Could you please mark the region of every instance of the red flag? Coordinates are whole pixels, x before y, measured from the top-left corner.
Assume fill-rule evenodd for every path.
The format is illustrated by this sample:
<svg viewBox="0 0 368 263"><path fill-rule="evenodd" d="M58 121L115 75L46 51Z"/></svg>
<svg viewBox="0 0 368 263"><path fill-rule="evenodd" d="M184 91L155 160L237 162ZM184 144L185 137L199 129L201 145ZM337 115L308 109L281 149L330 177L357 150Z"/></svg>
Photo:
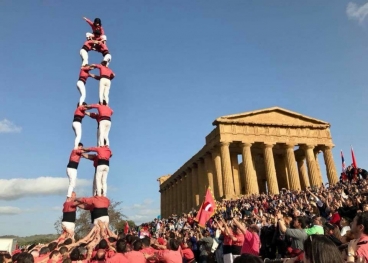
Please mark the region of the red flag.
<svg viewBox="0 0 368 263"><path fill-rule="evenodd" d="M124 234L128 234L130 227L129 229L129 225L127 221L126 222L124 229Z"/></svg>
<svg viewBox="0 0 368 263"><path fill-rule="evenodd" d="M352 164L354 168L357 168L358 167L357 164L354 153L353 148L351 147L352 161L353 163Z"/></svg>
<svg viewBox="0 0 368 263"><path fill-rule="evenodd" d="M210 190L210 188L208 188L206 192L205 198L201 206L195 219L198 223L198 225L204 228L207 221L214 215L216 208L216 203L212 194Z"/></svg>

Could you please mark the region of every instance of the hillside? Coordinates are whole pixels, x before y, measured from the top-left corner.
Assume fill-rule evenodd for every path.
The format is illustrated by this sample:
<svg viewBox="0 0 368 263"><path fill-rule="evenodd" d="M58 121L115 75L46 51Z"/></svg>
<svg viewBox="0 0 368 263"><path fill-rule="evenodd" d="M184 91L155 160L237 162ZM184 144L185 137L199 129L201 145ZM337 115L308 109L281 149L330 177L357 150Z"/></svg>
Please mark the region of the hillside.
<svg viewBox="0 0 368 263"><path fill-rule="evenodd" d="M54 234L47 234L43 235L35 235L23 237L16 236L12 235L8 235L0 236L0 238L12 238L17 239L18 244L22 246L23 245L25 245L35 243L47 243L53 240L57 239L58 235Z"/></svg>

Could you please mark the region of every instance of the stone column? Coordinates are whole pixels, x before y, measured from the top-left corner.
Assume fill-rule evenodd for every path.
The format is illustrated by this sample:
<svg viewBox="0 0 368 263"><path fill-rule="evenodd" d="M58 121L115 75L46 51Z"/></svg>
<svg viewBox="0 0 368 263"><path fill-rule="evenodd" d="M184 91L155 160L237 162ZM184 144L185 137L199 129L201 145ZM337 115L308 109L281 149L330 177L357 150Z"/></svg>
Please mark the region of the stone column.
<svg viewBox="0 0 368 263"><path fill-rule="evenodd" d="M160 194L160 215L164 218L163 216L164 212L164 189L161 189L159 190Z"/></svg>
<svg viewBox="0 0 368 263"><path fill-rule="evenodd" d="M267 181L268 191L271 194L278 194L279 190L276 175L275 166L272 147L273 149L273 144L265 144L264 147L264 154L266 173L266 177Z"/></svg>
<svg viewBox="0 0 368 263"><path fill-rule="evenodd" d="M285 154L275 155L275 165L278 183L278 185L280 189L284 188L288 189L289 188L288 183L288 175L286 166L285 161Z"/></svg>
<svg viewBox="0 0 368 263"><path fill-rule="evenodd" d="M189 167L186 171L187 176L186 187L186 202L187 204L186 209L188 213L191 210L194 205L193 204L193 199L192 182L192 172L190 168Z"/></svg>
<svg viewBox="0 0 368 263"><path fill-rule="evenodd" d="M164 187L160 190L161 194L161 213L160 213L162 218L166 218L166 196L167 190L166 192L166 187Z"/></svg>
<svg viewBox="0 0 368 263"><path fill-rule="evenodd" d="M216 147L213 151L213 152L212 156L214 160L215 175L216 180L214 181L215 189L215 198L219 198L223 196L223 182L222 169L221 158L219 150Z"/></svg>
<svg viewBox="0 0 368 263"><path fill-rule="evenodd" d="M175 194L176 200L175 198L176 207L174 213L176 214L180 213L180 207L181 203L180 198L181 200L180 185L180 179L177 177L175 181Z"/></svg>
<svg viewBox="0 0 368 263"><path fill-rule="evenodd" d="M206 181L207 185L206 186L206 191L209 185L209 188L210 186L212 192L214 192L214 183L213 176L214 172L213 165L213 159L211 153L207 153L205 156L205 165L207 177Z"/></svg>
<svg viewBox="0 0 368 263"><path fill-rule="evenodd" d="M305 162L305 158L299 158L297 161L298 166L299 176L301 184L301 189L304 190L308 187L310 186L308 175Z"/></svg>
<svg viewBox="0 0 368 263"><path fill-rule="evenodd" d="M193 200L193 205L196 209L199 205L199 195L198 178L198 168L197 164L193 164L192 171L192 186L193 196L192 194Z"/></svg>
<svg viewBox="0 0 368 263"><path fill-rule="evenodd" d="M324 160L325 162L326 168L326 172L328 180L330 185L335 185L338 181L338 177L335 164L334 161L332 151L332 147L330 146L325 146L323 149Z"/></svg>
<svg viewBox="0 0 368 263"><path fill-rule="evenodd" d="M182 175L182 179L181 184L182 182L181 191L181 213L186 213L188 212L186 208L187 202L186 203L186 198L187 194L186 189L187 175L185 174Z"/></svg>
<svg viewBox="0 0 368 263"><path fill-rule="evenodd" d="M317 150L318 151L314 151L315 158L316 162L317 172L318 170L318 176L320 180L319 185L320 186L323 182L322 175L319 163L318 157L319 151Z"/></svg>
<svg viewBox="0 0 368 263"><path fill-rule="evenodd" d="M241 184L239 176L239 169L238 158L236 153L230 153L231 164L232 170L234 187L235 195L241 195Z"/></svg>
<svg viewBox="0 0 368 263"><path fill-rule="evenodd" d="M204 197L206 189L206 179L207 177L205 168L204 159L202 158L200 158L197 163L198 163L198 177L199 195L199 205L201 205L204 199Z"/></svg>
<svg viewBox="0 0 368 263"><path fill-rule="evenodd" d="M230 143L228 142L221 142L220 145L221 153L220 151L221 157L222 165L223 185L224 197L228 199L234 197L235 194L234 189L234 185L232 176L231 165L230 154L229 147Z"/></svg>
<svg viewBox="0 0 368 263"><path fill-rule="evenodd" d="M173 212L175 209L175 200L174 187L174 183L172 183L174 182L170 183L170 203L169 216L175 212Z"/></svg>
<svg viewBox="0 0 368 263"><path fill-rule="evenodd" d="M294 151L294 145L288 144L286 146L286 163L288 171L290 187L291 190L300 190L301 188L299 177L296 166L296 161Z"/></svg>
<svg viewBox="0 0 368 263"><path fill-rule="evenodd" d="M310 182L311 186L320 186L319 184L320 180L318 175L318 171L316 163L315 156L313 151L314 147L313 145L308 145L303 148L305 148L305 152L308 170L309 174Z"/></svg>
<svg viewBox="0 0 368 263"><path fill-rule="evenodd" d="M244 176L243 181L244 179L245 190L244 194L248 195L249 194L258 194L259 192L258 182L256 177L251 150L251 143L243 143L241 144L242 152L242 164L244 172Z"/></svg>

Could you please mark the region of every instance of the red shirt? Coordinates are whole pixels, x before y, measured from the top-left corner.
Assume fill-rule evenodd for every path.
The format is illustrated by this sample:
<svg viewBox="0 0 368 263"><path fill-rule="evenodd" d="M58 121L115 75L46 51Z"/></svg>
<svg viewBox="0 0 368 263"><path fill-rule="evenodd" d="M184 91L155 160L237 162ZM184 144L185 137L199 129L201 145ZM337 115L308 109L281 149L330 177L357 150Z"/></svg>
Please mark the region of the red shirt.
<svg viewBox="0 0 368 263"><path fill-rule="evenodd" d="M93 50L91 49L95 47L95 41L93 40L88 40L86 41L85 42L82 48L86 50L87 51Z"/></svg>
<svg viewBox="0 0 368 263"><path fill-rule="evenodd" d="M245 234L244 235L244 242L242 247L241 254L247 253L250 254L257 256L259 255L260 245L260 241L259 237L256 233L246 230Z"/></svg>
<svg viewBox="0 0 368 263"><path fill-rule="evenodd" d="M102 160L101 159L105 160L109 160L112 155L112 153L109 147L107 146L104 146L100 147L91 147L86 150L91 151L97 152L97 156L98 160Z"/></svg>
<svg viewBox="0 0 368 263"><path fill-rule="evenodd" d="M124 254L128 260L132 263L134 262L135 263L146 263L146 260L142 253L138 251L131 251L129 252L128 252Z"/></svg>
<svg viewBox="0 0 368 263"><path fill-rule="evenodd" d="M94 208L108 208L110 204L110 200L106 197L102 196L93 196L95 197L84 198L80 198L79 200L84 203L88 205L93 205Z"/></svg>
<svg viewBox="0 0 368 263"><path fill-rule="evenodd" d="M116 253L114 256L108 259L107 258L107 263L131 263L125 256L124 254L120 253Z"/></svg>
<svg viewBox="0 0 368 263"><path fill-rule="evenodd" d="M81 69L79 75L79 80L81 80L85 83L89 76L88 74L90 70L90 68L88 67L81 67Z"/></svg>
<svg viewBox="0 0 368 263"><path fill-rule="evenodd" d="M228 235L224 234L224 240L223 245L230 246L233 244L232 238ZM231 235L232 233L231 229L230 231L229 229L230 233Z"/></svg>
<svg viewBox="0 0 368 263"><path fill-rule="evenodd" d="M74 203L74 201L66 201L63 205L63 212L74 212L76 211L77 207Z"/></svg>
<svg viewBox="0 0 368 263"><path fill-rule="evenodd" d="M238 241L233 241L233 245L236 246L242 246L244 242L244 236L241 232L241 234L235 233L234 236L237 240Z"/></svg>
<svg viewBox="0 0 368 263"><path fill-rule="evenodd" d="M95 67L99 69L100 73L100 77L107 77L107 78L112 80L114 78L114 74L112 70L109 68L100 64L96 64Z"/></svg>
<svg viewBox="0 0 368 263"><path fill-rule="evenodd" d="M368 244L365 244L358 246L356 253L356 256L359 257L364 257L362 258L366 261L368 261ZM359 242L366 241L368 241L368 235L362 234L359 240Z"/></svg>
<svg viewBox="0 0 368 263"><path fill-rule="evenodd" d="M109 106L105 105L95 104L90 105L91 108L96 108L98 110L99 114L99 118L104 117L111 117L113 115L113 111ZM98 121L100 121L99 119Z"/></svg>
<svg viewBox="0 0 368 263"><path fill-rule="evenodd" d="M94 159L93 157L93 166L96 168L98 165L98 155L95 155Z"/></svg>
<svg viewBox="0 0 368 263"><path fill-rule="evenodd" d="M82 155L83 151L79 149L76 149L72 150L72 151L70 155L69 161L70 161L74 162L79 163L80 160Z"/></svg>
<svg viewBox="0 0 368 263"><path fill-rule="evenodd" d="M183 250L182 248L182 253L183 257L187 260L190 260L194 258L194 254L192 250L189 248L184 248Z"/></svg>
<svg viewBox="0 0 368 263"><path fill-rule="evenodd" d="M339 224L341 220L341 218L338 212L337 212L333 214L330 220L330 223L333 224L339 225Z"/></svg>
<svg viewBox="0 0 368 263"><path fill-rule="evenodd" d="M182 257L180 252L179 251L167 250L162 250L160 251L159 252L159 259L164 261L166 263L181 263L182 261Z"/></svg>
<svg viewBox="0 0 368 263"><path fill-rule="evenodd" d="M96 120L99 125L100 119L100 117L98 113L90 113L90 116L91 118Z"/></svg>
<svg viewBox="0 0 368 263"><path fill-rule="evenodd" d="M109 51L107 45L104 43L100 43L98 46L97 51L103 54L104 55L109 53Z"/></svg>
<svg viewBox="0 0 368 263"><path fill-rule="evenodd" d="M104 36L104 30L102 26L101 25L99 26L95 26L93 22L91 20L87 19L86 18L86 22L91 26L92 30L92 32L97 31L95 30L100 30L102 36L103 34Z"/></svg>
<svg viewBox="0 0 368 263"><path fill-rule="evenodd" d="M85 116L85 113L86 107L82 105L78 107L77 108L74 113L74 115L80 116L83 117Z"/></svg>

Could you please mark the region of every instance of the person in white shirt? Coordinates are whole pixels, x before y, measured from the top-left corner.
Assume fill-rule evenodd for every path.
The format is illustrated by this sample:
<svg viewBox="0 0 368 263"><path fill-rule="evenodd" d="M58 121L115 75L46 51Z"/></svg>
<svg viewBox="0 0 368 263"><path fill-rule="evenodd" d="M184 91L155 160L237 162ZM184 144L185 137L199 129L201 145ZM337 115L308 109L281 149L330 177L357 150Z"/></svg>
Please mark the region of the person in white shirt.
<svg viewBox="0 0 368 263"><path fill-rule="evenodd" d="M343 217L340 222L341 230L341 235L342 237L346 235L348 231L352 230L351 229L350 227L351 221L349 218Z"/></svg>

